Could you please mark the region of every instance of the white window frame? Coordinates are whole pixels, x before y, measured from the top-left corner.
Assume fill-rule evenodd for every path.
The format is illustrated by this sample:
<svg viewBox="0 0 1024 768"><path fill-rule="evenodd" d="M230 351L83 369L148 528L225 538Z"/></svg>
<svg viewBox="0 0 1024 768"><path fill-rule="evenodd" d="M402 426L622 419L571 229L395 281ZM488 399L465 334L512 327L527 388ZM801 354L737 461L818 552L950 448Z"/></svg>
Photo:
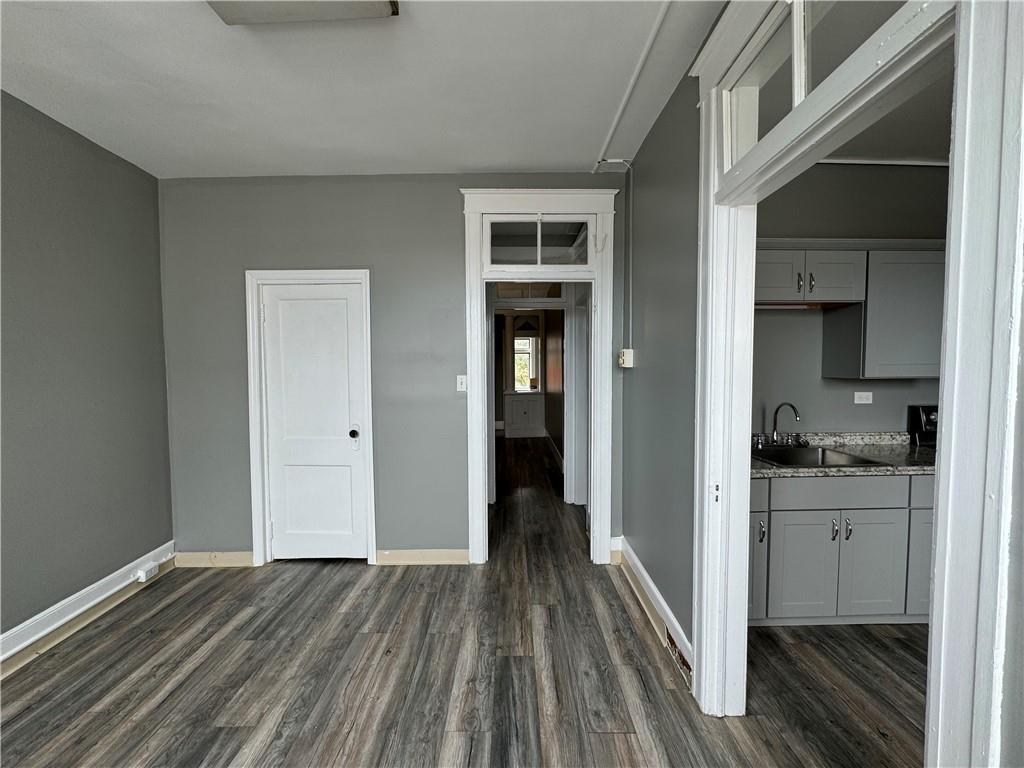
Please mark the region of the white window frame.
<svg viewBox="0 0 1024 768"><path fill-rule="evenodd" d="M1024 232L1022 224L1021 127L1024 64L1016 31L1024 27L1024 5L1004 0L908 3L734 164L727 163L734 131L750 128L734 124L721 85L736 60L757 54L745 48L775 6L771 3L730 3L690 73L700 78L701 148L694 587L694 694L704 712L717 715L743 715L746 702L747 581L754 264L757 203L846 142L948 65L939 52L956 31L955 107L950 190L935 536L926 744L926 764L972 765L998 763L1003 683L1017 669L1005 659L1008 575L1014 562L1009 533L1013 515L1021 512L1020 489L1013 489L1013 470L1024 461L1024 439L1020 427L1021 322L1024 318Z"/></svg>
<svg viewBox="0 0 1024 768"><path fill-rule="evenodd" d="M539 337L513 336L513 391L518 394L542 391L542 384L540 381L540 367L539 360L540 350ZM528 386L526 389L519 389L515 379L515 359L521 354L527 354L529 359L528 370L528 379L538 378L538 388L535 390ZM519 339L524 339L528 341L530 346L529 350L523 351L515 349L515 342Z"/></svg>
<svg viewBox="0 0 1024 768"><path fill-rule="evenodd" d="M467 315L467 405L469 549L471 563L485 563L488 558L488 441L491 431L488 421L486 283L507 281L530 282L583 282L591 284L590 429L588 511L591 519L590 558L595 563L608 564L611 556L612 402L613 347L614 201L616 189L463 189L465 224ZM494 265L490 263L488 222L525 216L588 220L591 250L587 265Z"/></svg>
<svg viewBox="0 0 1024 768"><path fill-rule="evenodd" d="M596 223L598 217L594 214L566 214L546 212L525 214L483 214L482 219L482 244L484 271L489 277L500 276L503 281L522 281L526 275L540 268L547 270L555 269L576 276L565 279L579 280L583 274L593 274L597 247ZM547 265L541 264L541 226L545 221L562 222L586 222L588 229L588 255L586 264ZM491 260L490 224L502 222L535 222L537 227L536 261L532 264L493 264Z"/></svg>

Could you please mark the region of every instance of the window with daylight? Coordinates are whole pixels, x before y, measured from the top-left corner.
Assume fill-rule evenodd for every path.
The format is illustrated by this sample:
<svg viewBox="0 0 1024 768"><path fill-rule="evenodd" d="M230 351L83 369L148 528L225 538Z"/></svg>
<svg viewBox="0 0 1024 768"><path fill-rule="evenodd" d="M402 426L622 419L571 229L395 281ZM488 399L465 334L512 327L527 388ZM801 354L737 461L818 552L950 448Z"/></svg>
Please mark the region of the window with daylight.
<svg viewBox="0 0 1024 768"><path fill-rule="evenodd" d="M514 383L516 392L528 392L538 389L538 369L539 339L535 337L516 337L514 341Z"/></svg>

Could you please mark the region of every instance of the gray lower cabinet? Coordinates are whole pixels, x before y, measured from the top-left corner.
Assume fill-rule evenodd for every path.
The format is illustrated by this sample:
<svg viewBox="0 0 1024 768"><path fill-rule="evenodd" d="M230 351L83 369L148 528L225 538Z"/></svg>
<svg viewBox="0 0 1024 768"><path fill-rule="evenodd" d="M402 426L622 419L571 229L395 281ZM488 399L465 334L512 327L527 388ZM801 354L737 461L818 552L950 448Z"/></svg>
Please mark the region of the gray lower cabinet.
<svg viewBox="0 0 1024 768"><path fill-rule="evenodd" d="M907 565L908 513L906 509L886 509L844 510L842 514L837 614L843 616L904 613L905 604Z"/></svg>
<svg viewBox="0 0 1024 768"><path fill-rule="evenodd" d="M820 510L798 510L771 512L770 560L768 602L768 616L775 618L836 616L840 547L838 534L840 513Z"/></svg>
<svg viewBox="0 0 1024 768"><path fill-rule="evenodd" d="M932 571L933 509L910 509L909 548L907 573L906 614L925 615L930 612L931 575Z"/></svg>
<svg viewBox="0 0 1024 768"><path fill-rule="evenodd" d="M757 512L750 515L750 530L749 537L750 545L748 571L748 619L762 619L767 617L768 541L768 512Z"/></svg>

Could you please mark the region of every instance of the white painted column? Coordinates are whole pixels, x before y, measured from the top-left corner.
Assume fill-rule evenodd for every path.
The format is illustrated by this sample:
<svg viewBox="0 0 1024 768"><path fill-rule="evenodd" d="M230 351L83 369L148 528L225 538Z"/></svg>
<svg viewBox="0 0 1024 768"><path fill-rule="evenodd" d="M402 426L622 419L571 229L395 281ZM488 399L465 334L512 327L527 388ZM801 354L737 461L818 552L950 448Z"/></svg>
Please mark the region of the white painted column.
<svg viewBox="0 0 1024 768"><path fill-rule="evenodd" d="M1021 517L1023 505L1024 427L1022 423L1022 322L1024 318L1024 157L1021 132L1024 109L1024 3L993 0L961 3L957 9L954 127L951 164L945 325L944 329L935 521L935 558L929 662L926 748L926 765L1007 765L1019 762L1024 718L1021 699L1021 658L1008 656L1007 648L1020 648L1021 604L1009 601L1011 580L1016 580L1018 600L1022 568Z"/></svg>

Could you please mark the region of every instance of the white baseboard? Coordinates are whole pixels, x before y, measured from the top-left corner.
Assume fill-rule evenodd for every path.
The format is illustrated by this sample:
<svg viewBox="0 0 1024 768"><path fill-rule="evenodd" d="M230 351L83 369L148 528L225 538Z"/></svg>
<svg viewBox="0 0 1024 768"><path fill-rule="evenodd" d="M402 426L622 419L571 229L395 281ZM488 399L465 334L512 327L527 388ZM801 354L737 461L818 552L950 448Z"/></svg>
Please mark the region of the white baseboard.
<svg viewBox="0 0 1024 768"><path fill-rule="evenodd" d="M688 664L693 665L693 651L691 642L686 636L670 608L636 554L629 544L628 540L624 537L619 537L623 560L637 578L641 587L645 592L651 604Z"/></svg>
<svg viewBox="0 0 1024 768"><path fill-rule="evenodd" d="M621 564L623 557L622 553L624 537L622 536L612 536L610 544L611 560L611 564Z"/></svg>
<svg viewBox="0 0 1024 768"><path fill-rule="evenodd" d="M551 435L545 431L545 435L549 443L550 447L556 458L560 471L564 472L565 470L563 457Z"/></svg>
<svg viewBox="0 0 1024 768"><path fill-rule="evenodd" d="M162 563L174 557L174 544L172 540L54 605L6 632L0 635L0 659L6 659L41 638L49 634L108 597L136 581L138 571L147 566Z"/></svg>
<svg viewBox="0 0 1024 768"><path fill-rule="evenodd" d="M175 566L181 568L212 568L235 567L253 567L253 555L251 551L194 551L190 552L176 552L175 557Z"/></svg>
<svg viewBox="0 0 1024 768"><path fill-rule="evenodd" d="M469 563L469 549L402 549L400 550L377 550L377 565L437 565L441 564L460 565Z"/></svg>

